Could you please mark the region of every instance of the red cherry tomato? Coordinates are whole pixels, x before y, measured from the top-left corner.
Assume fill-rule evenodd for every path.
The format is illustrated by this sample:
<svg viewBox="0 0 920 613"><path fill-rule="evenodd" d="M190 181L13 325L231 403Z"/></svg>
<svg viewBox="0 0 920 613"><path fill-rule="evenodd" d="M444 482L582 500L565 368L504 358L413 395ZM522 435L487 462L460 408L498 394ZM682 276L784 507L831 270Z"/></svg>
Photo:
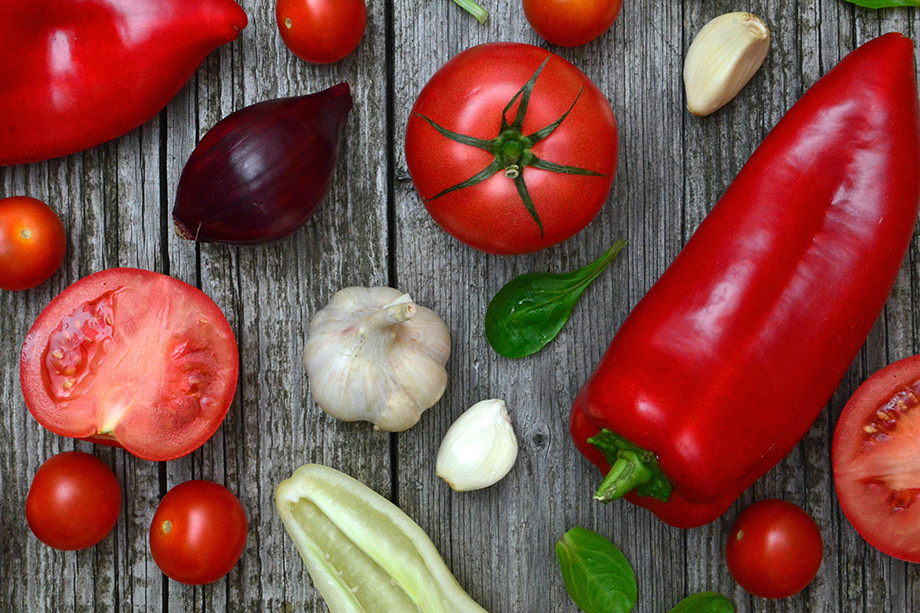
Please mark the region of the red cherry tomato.
<svg viewBox="0 0 920 613"><path fill-rule="evenodd" d="M918 451L920 445L920 356L913 356L894 363L880 370L859 387L844 407L836 426L832 450L834 479L839 502L846 517L863 538L872 546L891 556L914 563L920 562L920 466Z"/></svg>
<svg viewBox="0 0 920 613"><path fill-rule="evenodd" d="M462 52L441 67L423 88L409 116L405 147L407 164L413 181L432 218L450 234L471 247L495 254L520 254L540 250L572 237L594 219L609 196L617 164L618 134L615 117L607 99L585 74L561 57L534 46L518 43L487 43ZM521 126L516 128L521 90L536 76ZM563 166L581 173L551 170ZM532 201L532 210L524 200L526 192ZM451 137L447 132L474 138ZM540 132L555 126L548 135Z"/></svg>
<svg viewBox="0 0 920 613"><path fill-rule="evenodd" d="M192 585L199 585L213 582L228 574L242 554L248 531L246 514L238 498L224 486L209 481L193 480L176 485L162 499L153 517L150 532L150 545L153 559L164 574L176 581Z"/></svg>
<svg viewBox="0 0 920 613"><path fill-rule="evenodd" d="M121 505L121 490L115 474L106 464L91 454L71 450L52 457L39 468L32 482L26 501L26 514L28 525L37 538L50 547L62 550L79 550L95 545L111 532L117 520Z"/></svg>
<svg viewBox="0 0 920 613"><path fill-rule="evenodd" d="M622 0L523 0L523 6L527 20L538 34L550 43L568 47L583 45L600 36L609 29L616 19L622 6Z"/></svg>
<svg viewBox="0 0 920 613"><path fill-rule="evenodd" d="M20 381L27 407L40 424L56 434L119 446L142 458L156 461L173 459L193 451L210 438L225 417L234 395L238 374L238 352L233 332L219 307L200 290L169 277L149 271L123 268L103 271L80 280L63 291L44 309L25 339L20 361Z"/></svg>
<svg viewBox="0 0 920 613"><path fill-rule="evenodd" d="M310 63L332 63L345 57L355 49L364 35L367 20L365 0L276 0L276 21L283 42L296 56Z"/></svg>
<svg viewBox="0 0 920 613"><path fill-rule="evenodd" d="M781 500L763 500L752 505L741 513L730 532L726 548L726 557L729 570L737 583L751 594L765 598L784 598L797 593L810 583L816 575L823 559L823 540L813 519L797 505Z"/></svg>
<svg viewBox="0 0 920 613"><path fill-rule="evenodd" d="M64 227L58 215L44 202L30 197L15 196L0 199L0 289L11 290L22 290L37 286L52 276L60 267L64 257L67 241Z"/></svg>

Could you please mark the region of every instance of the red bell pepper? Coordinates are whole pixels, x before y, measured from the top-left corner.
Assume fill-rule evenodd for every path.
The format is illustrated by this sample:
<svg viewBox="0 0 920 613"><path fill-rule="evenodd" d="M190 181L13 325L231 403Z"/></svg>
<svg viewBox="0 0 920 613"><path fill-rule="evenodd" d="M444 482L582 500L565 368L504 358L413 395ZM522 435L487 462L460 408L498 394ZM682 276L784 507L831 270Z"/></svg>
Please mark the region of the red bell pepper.
<svg viewBox="0 0 920 613"><path fill-rule="evenodd" d="M4 42L0 50L0 166L54 158L90 148L133 130L156 114L178 93L211 50L234 39L247 24L246 14L234 0L10 0L4 3L2 19Z"/></svg>
<svg viewBox="0 0 920 613"><path fill-rule="evenodd" d="M579 450L608 474L596 497L604 499L624 496L677 528L699 526L717 519L750 485L783 458L806 433L839 384L885 304L911 239L920 204L920 121L912 41L898 34L889 34L869 42L847 56L800 99L769 134L669 268L625 320L598 367L577 396L571 415L571 433Z"/></svg>

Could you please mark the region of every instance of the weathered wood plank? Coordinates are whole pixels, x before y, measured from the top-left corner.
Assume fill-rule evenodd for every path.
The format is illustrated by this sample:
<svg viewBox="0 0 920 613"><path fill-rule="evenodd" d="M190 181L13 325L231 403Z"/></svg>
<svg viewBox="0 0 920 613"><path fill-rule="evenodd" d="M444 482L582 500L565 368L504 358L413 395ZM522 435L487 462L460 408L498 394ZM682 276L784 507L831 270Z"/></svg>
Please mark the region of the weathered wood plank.
<svg viewBox="0 0 920 613"><path fill-rule="evenodd" d="M0 292L0 433L6 443L0 455L0 556L0 610L197 611L326 610L274 510L273 487L304 462L321 462L345 471L395 500L429 533L460 582L491 613L577 610L565 591L553 551L554 542L574 524L593 529L616 541L632 563L640 585L636 613L664 612L693 591L719 591L731 597L739 612L907 613L920 609L920 570L875 551L855 533L837 505L829 459L834 426L848 397L872 371L920 350L920 237L916 236L885 312L827 408L799 446L712 525L688 531L673 529L626 502L603 506L590 499L600 475L573 447L568 432L568 408L620 324L681 248L765 135L806 89L857 45L887 31L920 32L920 10L870 11L836 0L757 0L743 7L725 0L669 3L629 0L611 31L583 48L565 49L546 44L529 27L518 2L482 1L492 16L481 26L449 0L370 2L368 32L355 54L331 66L311 66L292 56L278 38L270 0L241 0L251 20L239 40L214 52L168 108L136 131L87 152L36 164L0 168L0 196L20 194L42 198L60 213L70 235L65 265L50 281L28 292ZM561 54L591 77L611 101L620 126L620 158L612 196L597 218L579 237L537 254L509 257L483 255L450 238L430 219L408 177L402 145L410 107L427 79L450 57L476 44L501 40L527 42ZM217 436L186 458L162 464L49 434L27 414L17 379L20 342L43 306L74 280L112 266L133 266L163 272L202 288L225 311L239 341L241 368L238 396ZM215 122L238 108L267 99L317 91L348 80L355 100L330 194L307 226L282 242L250 248L192 244L173 235L170 214L180 173L195 144ZM394 285L441 315L454 339L445 397L410 431L393 437L329 418L315 406L300 360L309 319L340 288L350 285ZM165 580L148 554L147 531L159 497L170 487L191 477L219 481L239 495L250 516L250 534L242 560L227 579L200 589ZM735 585L724 564L723 551L732 520L751 502L772 496L796 502L814 516L825 537L825 562L815 582L794 598L772 602L752 597ZM91 450L116 470L126 499L114 534L93 549L74 553L55 552L31 537L22 510L32 476L41 462L62 449ZM525 272L571 270L594 260L619 236L630 240L627 249L587 292L558 338L538 355L512 362L496 355L484 339L482 321L489 300L506 281ZM708 118L694 118L685 109L681 75L684 52L705 21L731 10L749 10L765 19L774 34L771 50L761 71L732 103ZM452 421L473 403L491 396L506 399L521 446L518 464L503 482L482 492L456 493L434 475L434 462L441 439Z"/></svg>

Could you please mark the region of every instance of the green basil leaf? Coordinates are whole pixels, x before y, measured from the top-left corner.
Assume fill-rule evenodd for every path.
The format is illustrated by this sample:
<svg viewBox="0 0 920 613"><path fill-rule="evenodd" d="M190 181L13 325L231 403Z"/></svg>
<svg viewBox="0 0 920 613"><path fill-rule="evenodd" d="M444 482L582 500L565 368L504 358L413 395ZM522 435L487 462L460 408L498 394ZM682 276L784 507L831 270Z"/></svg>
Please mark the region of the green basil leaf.
<svg viewBox="0 0 920 613"><path fill-rule="evenodd" d="M503 286L490 302L485 315L485 331L488 342L500 355L510 358L521 358L535 353L555 338L570 316L575 305L585 290L605 269L626 244L625 239L619 239L600 259L571 273L531 273L518 276Z"/></svg>
<svg viewBox="0 0 920 613"><path fill-rule="evenodd" d="M626 558L614 544L601 535L580 527L573 527L556 543L555 551L560 563L562 574L568 593L579 608L586 613L627 613L633 609L637 598L637 586L633 570Z"/></svg>
<svg viewBox="0 0 920 613"><path fill-rule="evenodd" d="M846 0L849 2L863 7L875 9L897 7L913 7L920 6L920 0Z"/></svg>
<svg viewBox="0 0 920 613"><path fill-rule="evenodd" d="M672 613L734 613L735 609L731 602L724 596L720 594L711 592L705 592L692 595L685 599L669 612Z"/></svg>

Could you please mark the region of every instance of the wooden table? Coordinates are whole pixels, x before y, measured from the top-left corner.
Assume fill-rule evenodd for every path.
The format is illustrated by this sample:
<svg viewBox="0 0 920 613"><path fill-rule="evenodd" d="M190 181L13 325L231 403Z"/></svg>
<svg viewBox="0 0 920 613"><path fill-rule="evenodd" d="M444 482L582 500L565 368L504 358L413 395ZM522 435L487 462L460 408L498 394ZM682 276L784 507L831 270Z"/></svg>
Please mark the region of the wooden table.
<svg viewBox="0 0 920 613"><path fill-rule="evenodd" d="M162 112L137 130L97 148L55 160L0 169L0 196L30 195L47 201L61 215L70 236L65 264L52 279L31 291L0 293L0 492L0 609L8 611L326 611L275 511L273 488L303 463L318 462L343 470L392 499L427 531L461 584L491 613L576 612L565 590L552 546L573 525L594 529L617 543L633 565L639 584L638 613L666 612L690 593L715 590L730 597L740 612L911 612L920 610L920 567L892 559L867 545L844 518L835 499L829 449L834 423L846 399L868 375L891 361L920 351L920 246L915 239L887 308L830 404L801 443L713 525L685 531L668 527L647 512L624 502L604 506L590 499L600 475L575 449L566 430L570 403L626 315L661 274L764 136L805 90L855 46L889 30L918 37L920 14L914 9L870 11L835 0L675 1L629 0L610 33L574 50L549 46L529 28L518 1L482 0L492 17L482 26L448 0L370 2L368 31L357 51L336 65L310 66L289 53L278 36L270 0L241 0L251 22L238 40L211 54L189 84ZM448 237L428 216L408 176L402 145L409 108L427 79L450 57L476 44L501 40L526 42L553 49L587 73L611 100L621 132L620 162L612 196L596 220L573 240L530 256L486 256ZM62 438L41 429L25 408L17 376L20 342L43 307L69 284L93 272L118 265L163 272L202 288L224 310L240 341L241 372L238 394L222 427L201 449L179 460L153 464L118 450ZM218 120L238 108L267 99L318 91L342 81L350 82L355 100L333 184L320 212L293 237L264 246L242 248L189 243L172 233L170 215L179 173L199 138ZM309 319L340 288L352 285L399 287L443 317L453 336L447 393L414 428L398 436L375 432L367 424L338 423L315 406L300 360ZM227 578L205 587L191 588L165 579L150 557L146 534L158 500L169 487L193 477L218 481L238 494L249 514L250 534L241 560ZM751 502L772 496L798 503L815 518L824 536L825 561L815 581L796 597L774 602L753 598L734 584L724 562L723 549L732 520ZM94 548L68 554L45 547L28 531L23 506L34 471L51 455L69 449L90 450L116 470L125 498L115 532ZM629 239L627 250L586 294L558 339L538 355L512 362L493 353L483 336L483 312L494 293L513 276L526 272L570 270L594 260L619 236ZM768 22L774 38L764 67L736 100L711 117L697 119L685 110L681 73L685 49L705 21L731 10L750 10ZM456 494L434 474L434 460L441 439L452 421L475 402L492 396L507 400L520 443L520 457L512 473L495 488Z"/></svg>

